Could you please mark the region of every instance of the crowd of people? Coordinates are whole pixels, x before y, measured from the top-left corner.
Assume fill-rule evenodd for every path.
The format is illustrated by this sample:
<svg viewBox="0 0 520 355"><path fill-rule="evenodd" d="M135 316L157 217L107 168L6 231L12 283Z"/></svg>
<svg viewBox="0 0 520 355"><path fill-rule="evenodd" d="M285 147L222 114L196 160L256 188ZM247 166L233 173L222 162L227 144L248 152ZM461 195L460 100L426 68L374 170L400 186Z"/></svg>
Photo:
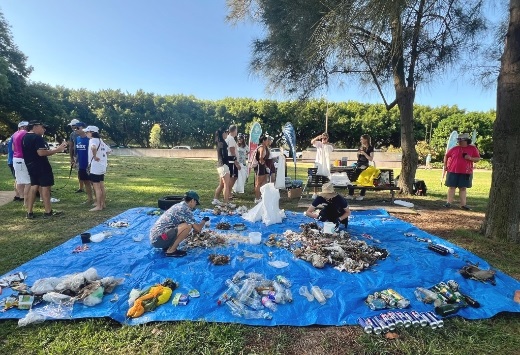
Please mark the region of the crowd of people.
<svg viewBox="0 0 520 355"><path fill-rule="evenodd" d="M101 138L99 134L99 128L95 126L89 126L74 118L69 124L72 130L68 140L51 149L44 138L48 126L40 121L21 121L18 125L18 129L8 140L8 164L15 179L14 191L15 195L13 200L23 202L27 219L35 219L34 206L38 194L44 208L44 219L61 215L64 212L52 209L52 203L60 202L58 199L51 197L51 189L55 184L53 170L48 158L54 154L64 152L68 147L71 160L71 169L76 168L80 188L76 192L86 192L87 196L85 203L92 206L91 211L100 211L106 207L106 195L104 183L104 177L108 164L107 155L111 152L110 148Z"/></svg>

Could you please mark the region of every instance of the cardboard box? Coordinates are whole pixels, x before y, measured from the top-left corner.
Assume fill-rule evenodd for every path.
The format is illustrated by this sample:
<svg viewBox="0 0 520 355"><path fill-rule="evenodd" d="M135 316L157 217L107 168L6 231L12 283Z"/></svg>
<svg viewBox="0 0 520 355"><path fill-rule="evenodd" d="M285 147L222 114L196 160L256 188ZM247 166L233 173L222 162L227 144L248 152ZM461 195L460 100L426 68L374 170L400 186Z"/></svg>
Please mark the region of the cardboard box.
<svg viewBox="0 0 520 355"><path fill-rule="evenodd" d="M302 196L302 188L293 188L288 190L288 198L292 199L299 198Z"/></svg>

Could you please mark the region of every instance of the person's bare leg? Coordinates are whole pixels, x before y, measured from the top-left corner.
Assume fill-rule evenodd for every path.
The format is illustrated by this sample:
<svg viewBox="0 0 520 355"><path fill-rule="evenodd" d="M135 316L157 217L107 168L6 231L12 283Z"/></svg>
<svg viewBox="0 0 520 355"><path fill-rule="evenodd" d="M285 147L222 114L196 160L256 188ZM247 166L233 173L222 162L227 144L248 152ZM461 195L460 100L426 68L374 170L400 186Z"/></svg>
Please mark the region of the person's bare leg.
<svg viewBox="0 0 520 355"><path fill-rule="evenodd" d="M31 185L29 184L21 184L23 191L24 202L24 206L27 208L28 207L27 202L26 202L30 193L31 189ZM35 195L34 198L35 200ZM33 202L34 204L34 199ZM32 211L32 206L31 209Z"/></svg>
<svg viewBox="0 0 520 355"><path fill-rule="evenodd" d="M453 202L454 201L456 188L454 187L449 187L448 191L447 200L448 203L452 204Z"/></svg>
<svg viewBox="0 0 520 355"><path fill-rule="evenodd" d="M224 187L223 189L224 197L223 202L226 203L224 204L229 203L230 192L231 188L230 183L230 175L228 174L226 174L222 179Z"/></svg>
<svg viewBox="0 0 520 355"><path fill-rule="evenodd" d="M220 178L218 187L216 188L214 198L218 200L219 197L224 188L224 185L223 178Z"/></svg>
<svg viewBox="0 0 520 355"><path fill-rule="evenodd" d="M176 251L178 246L181 242L187 238L192 229L191 225L190 225L186 223L183 223L178 226L178 230L177 237L173 244L167 249L166 253L171 253Z"/></svg>
<svg viewBox="0 0 520 355"><path fill-rule="evenodd" d="M100 187L102 195L101 200L101 207L102 209L106 208L106 191L104 181L101 181L100 183Z"/></svg>
<svg viewBox="0 0 520 355"><path fill-rule="evenodd" d="M27 195L27 202L26 206L28 214L29 213L33 213L33 208L36 197L36 191L37 193L39 186L37 185L33 185L35 186L30 186L30 190Z"/></svg>
<svg viewBox="0 0 520 355"><path fill-rule="evenodd" d="M261 176L257 176L255 188L255 197L256 199L260 199L261 198L261 194L260 189L266 183L267 179L267 175L263 175Z"/></svg>
<svg viewBox="0 0 520 355"><path fill-rule="evenodd" d="M90 181L86 180L88 181L84 181L84 186L87 196L87 202L88 204L92 204L94 202L93 195L92 186L90 182Z"/></svg>
<svg viewBox="0 0 520 355"><path fill-rule="evenodd" d="M100 184L100 183L95 182L97 183L93 183L94 190L96 195L96 206L93 208L88 211L98 211L102 210L102 206L101 202L102 194Z"/></svg>
<svg viewBox="0 0 520 355"><path fill-rule="evenodd" d="M467 200L467 190L464 186L464 188L459 188L459 194L460 202L460 206L466 206Z"/></svg>
<svg viewBox="0 0 520 355"><path fill-rule="evenodd" d="M40 192L42 201L43 201L45 213L49 213L52 211L51 200L50 202L51 194L51 187L49 186L45 186L47 187L40 187Z"/></svg>

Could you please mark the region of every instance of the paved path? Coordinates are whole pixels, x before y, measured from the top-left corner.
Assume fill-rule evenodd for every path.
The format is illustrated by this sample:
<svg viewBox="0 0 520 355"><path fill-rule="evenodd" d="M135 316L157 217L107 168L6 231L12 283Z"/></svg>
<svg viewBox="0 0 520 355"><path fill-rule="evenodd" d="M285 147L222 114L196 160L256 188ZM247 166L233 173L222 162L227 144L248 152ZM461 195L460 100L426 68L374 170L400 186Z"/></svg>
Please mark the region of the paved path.
<svg viewBox="0 0 520 355"><path fill-rule="evenodd" d="M0 206L4 205L12 201L12 200L14 196L14 192L12 191L0 191Z"/></svg>

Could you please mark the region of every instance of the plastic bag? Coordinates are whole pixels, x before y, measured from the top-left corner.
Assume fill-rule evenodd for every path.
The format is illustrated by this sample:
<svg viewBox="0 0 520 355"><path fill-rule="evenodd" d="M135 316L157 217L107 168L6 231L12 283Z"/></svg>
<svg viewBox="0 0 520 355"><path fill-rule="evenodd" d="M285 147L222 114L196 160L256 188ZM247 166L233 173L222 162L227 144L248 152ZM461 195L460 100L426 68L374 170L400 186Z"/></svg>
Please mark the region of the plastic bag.
<svg viewBox="0 0 520 355"><path fill-rule="evenodd" d="M101 284L104 288L105 295L106 294L112 293L115 287L122 284L124 280L125 279L121 278L116 279L115 277L111 276L110 277L106 277L100 280Z"/></svg>
<svg viewBox="0 0 520 355"><path fill-rule="evenodd" d="M262 219L263 223L267 226L274 224L281 223L283 218L285 215L284 211L279 209L279 204L280 196L279 191L275 188L273 183L269 183L261 187L262 199L261 204L263 205L262 210Z"/></svg>
<svg viewBox="0 0 520 355"><path fill-rule="evenodd" d="M278 158L278 166L276 175L275 188L280 189L285 189L285 164L286 160L284 155L282 153Z"/></svg>
<svg viewBox="0 0 520 355"><path fill-rule="evenodd" d="M46 319L47 318L43 315L38 313L31 310L26 314L26 316L25 317L18 320L18 326L21 327L26 326L30 324L36 324L43 323Z"/></svg>
<svg viewBox="0 0 520 355"><path fill-rule="evenodd" d="M104 293L104 288L100 285L98 288L87 297L83 300L83 304L87 306L94 306L102 302L103 297Z"/></svg>
<svg viewBox="0 0 520 355"><path fill-rule="evenodd" d="M35 282L31 288L31 292L36 295L42 295L51 292L55 291L55 287L61 282L61 279L56 277L49 277L51 278L46 278L40 279Z"/></svg>
<svg viewBox="0 0 520 355"><path fill-rule="evenodd" d="M288 266L289 264L286 262L282 262L284 261L275 260L277 261L269 261L268 264L276 268L283 268Z"/></svg>
<svg viewBox="0 0 520 355"><path fill-rule="evenodd" d="M73 303L74 299L70 296L55 292L50 292L43 295L43 300L50 303L59 304Z"/></svg>
<svg viewBox="0 0 520 355"><path fill-rule="evenodd" d="M246 182L247 176L247 168L245 165L241 165L241 169L239 170L238 171L238 177L233 187L233 191L236 193L244 193L244 187Z"/></svg>
<svg viewBox="0 0 520 355"><path fill-rule="evenodd" d="M375 167L370 166L361 172L356 181L355 184L359 186L374 186L374 179L378 178L381 172L380 170L375 168Z"/></svg>

